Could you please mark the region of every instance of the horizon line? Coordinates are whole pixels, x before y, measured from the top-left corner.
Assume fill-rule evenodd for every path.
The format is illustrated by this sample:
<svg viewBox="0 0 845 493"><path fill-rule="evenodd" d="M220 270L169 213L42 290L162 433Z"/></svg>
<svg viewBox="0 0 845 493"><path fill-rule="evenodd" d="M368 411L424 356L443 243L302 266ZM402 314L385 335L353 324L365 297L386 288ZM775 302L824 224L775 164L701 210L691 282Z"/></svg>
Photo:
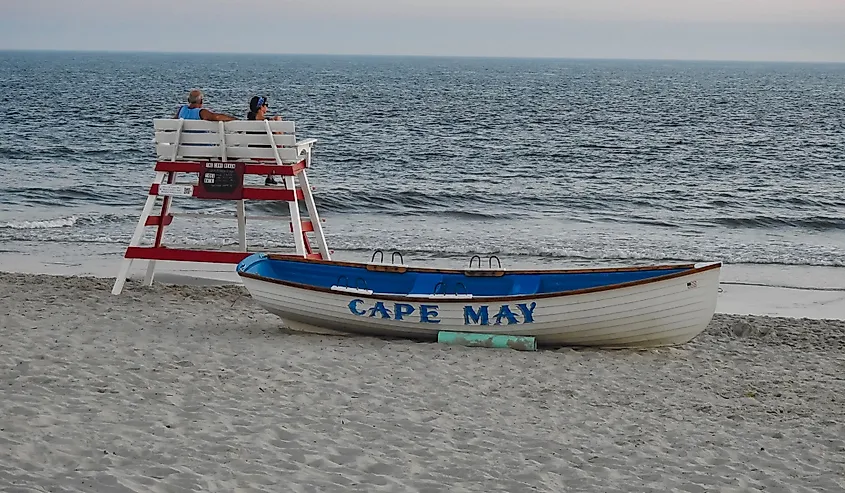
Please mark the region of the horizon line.
<svg viewBox="0 0 845 493"><path fill-rule="evenodd" d="M833 60L743 59L691 58L604 57L554 56L535 56L527 55L513 56L491 55L437 55L415 54L353 53L293 53L279 52L275 53L261 52L219 51L187 51L153 50L68 49L54 48L0 48L0 53L26 53L30 52L45 53L135 54L188 55L226 55L263 56L307 56L330 57L371 57L394 58L433 58L458 59L538 60L604 61L678 62L729 63L760 63L783 64L817 64L840 65L845 64L845 60Z"/></svg>

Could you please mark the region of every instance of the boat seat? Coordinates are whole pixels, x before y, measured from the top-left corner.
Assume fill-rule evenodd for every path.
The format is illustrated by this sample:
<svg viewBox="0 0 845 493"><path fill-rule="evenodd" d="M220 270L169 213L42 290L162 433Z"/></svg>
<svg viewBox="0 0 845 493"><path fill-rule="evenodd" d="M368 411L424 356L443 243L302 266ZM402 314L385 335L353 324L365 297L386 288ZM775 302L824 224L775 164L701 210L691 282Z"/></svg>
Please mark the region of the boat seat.
<svg viewBox="0 0 845 493"><path fill-rule="evenodd" d="M297 141L295 134L295 123L291 121L274 121L252 120L222 122L195 120L169 119L154 119L156 152L159 160L164 161L220 160L227 161L267 161L276 163L277 152L282 164L294 164L306 159L306 165L310 165L311 151L317 139L308 139ZM268 126L271 133L267 133Z"/></svg>
<svg viewBox="0 0 845 493"><path fill-rule="evenodd" d="M442 274L421 273L417 275L414 285L411 288L408 295L427 296L434 294L435 287L444 280Z"/></svg>

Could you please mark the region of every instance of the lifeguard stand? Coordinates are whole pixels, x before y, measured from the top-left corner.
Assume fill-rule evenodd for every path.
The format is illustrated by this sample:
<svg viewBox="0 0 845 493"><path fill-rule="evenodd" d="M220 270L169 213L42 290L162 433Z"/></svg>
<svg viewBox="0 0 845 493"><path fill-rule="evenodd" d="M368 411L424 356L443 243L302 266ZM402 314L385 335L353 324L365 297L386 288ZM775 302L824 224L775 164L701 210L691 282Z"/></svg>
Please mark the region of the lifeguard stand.
<svg viewBox="0 0 845 493"><path fill-rule="evenodd" d="M290 227L295 243L296 257L331 259L306 171L310 167L313 147L317 139L296 140L294 121L242 121L220 122L174 119L155 119L154 123L156 152L155 176L136 228L126 252L112 291L114 295L120 294L133 261L137 259L149 260L144 284L152 285L157 261L174 261L227 264L236 264L251 254L247 249L245 200L271 200L288 202L290 214ZM171 248L163 244L165 228L173 222L174 214L170 211L172 200L177 197L235 201L239 240L239 251L229 251ZM275 175L283 178L283 183L276 185L252 186L244 184L244 175ZM156 227L152 245L141 246L146 227ZM193 174L191 181L176 181L177 174ZM303 219L299 206L304 200L309 215ZM312 248L307 233L314 233L317 251ZM161 202L159 215L152 215L159 197Z"/></svg>

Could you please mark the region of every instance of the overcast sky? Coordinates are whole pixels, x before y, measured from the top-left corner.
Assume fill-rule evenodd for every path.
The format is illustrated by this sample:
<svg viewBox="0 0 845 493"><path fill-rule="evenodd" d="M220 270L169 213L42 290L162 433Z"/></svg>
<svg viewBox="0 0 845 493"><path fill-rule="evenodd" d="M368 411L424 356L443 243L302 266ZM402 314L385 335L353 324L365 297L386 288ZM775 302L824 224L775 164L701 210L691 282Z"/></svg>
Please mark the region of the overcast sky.
<svg viewBox="0 0 845 493"><path fill-rule="evenodd" d="M487 56L828 61L845 62L845 0L0 0L0 49L40 49L286 53L450 55Z"/></svg>

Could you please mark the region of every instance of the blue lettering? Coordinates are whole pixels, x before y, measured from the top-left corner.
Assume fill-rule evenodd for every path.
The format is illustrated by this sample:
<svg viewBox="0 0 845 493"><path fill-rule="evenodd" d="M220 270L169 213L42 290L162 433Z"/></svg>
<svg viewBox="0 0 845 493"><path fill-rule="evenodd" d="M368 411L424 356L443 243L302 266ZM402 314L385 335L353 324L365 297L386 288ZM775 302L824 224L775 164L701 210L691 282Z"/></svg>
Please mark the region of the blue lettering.
<svg viewBox="0 0 845 493"><path fill-rule="evenodd" d="M439 305L420 305L420 321L424 323L428 323L439 324L440 320L433 319L430 317L438 317L438 312L436 311Z"/></svg>
<svg viewBox="0 0 845 493"><path fill-rule="evenodd" d="M532 323L534 320L533 316L533 312L536 307L536 302L530 302L530 309L525 303L517 304L517 306L521 311L524 318L524 323Z"/></svg>
<svg viewBox="0 0 845 493"><path fill-rule="evenodd" d="M502 318L507 318L508 322L508 325L515 324L519 323L515 315L511 311L508 305L502 305L499 311L495 317L496 321L495 324L499 326L502 322Z"/></svg>
<svg viewBox="0 0 845 493"><path fill-rule="evenodd" d="M394 307L395 315L395 320L403 320L404 316L412 314L416 310L412 305L403 303L395 303Z"/></svg>
<svg viewBox="0 0 845 493"><path fill-rule="evenodd" d="M392 313L384 305L381 301L375 303L373 307L369 309L369 317L375 317L376 313L380 313L382 318L386 318L388 319L392 317Z"/></svg>
<svg viewBox="0 0 845 493"><path fill-rule="evenodd" d="M360 316L365 314L365 311L361 310L359 311L357 307L358 304L363 303L363 300L357 299L353 299L348 305L348 306L352 314L358 315Z"/></svg>
<svg viewBox="0 0 845 493"><path fill-rule="evenodd" d="M464 319L465 325L470 325L470 319L473 324L489 325L488 306L480 306L476 313L471 305L466 305L464 308Z"/></svg>

